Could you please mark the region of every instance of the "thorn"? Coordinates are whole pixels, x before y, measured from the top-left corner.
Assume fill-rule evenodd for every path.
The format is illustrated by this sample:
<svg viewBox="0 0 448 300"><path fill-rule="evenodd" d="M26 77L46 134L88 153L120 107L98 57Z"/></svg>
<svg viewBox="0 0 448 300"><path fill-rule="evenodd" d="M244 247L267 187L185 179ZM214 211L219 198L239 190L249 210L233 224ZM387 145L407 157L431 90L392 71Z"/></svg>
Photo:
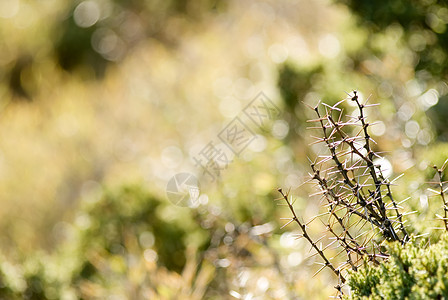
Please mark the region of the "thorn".
<svg viewBox="0 0 448 300"><path fill-rule="evenodd" d="M282 226L281 227L280 229L283 229L284 228L293 222L294 222L295 218L292 218L292 219Z"/></svg>

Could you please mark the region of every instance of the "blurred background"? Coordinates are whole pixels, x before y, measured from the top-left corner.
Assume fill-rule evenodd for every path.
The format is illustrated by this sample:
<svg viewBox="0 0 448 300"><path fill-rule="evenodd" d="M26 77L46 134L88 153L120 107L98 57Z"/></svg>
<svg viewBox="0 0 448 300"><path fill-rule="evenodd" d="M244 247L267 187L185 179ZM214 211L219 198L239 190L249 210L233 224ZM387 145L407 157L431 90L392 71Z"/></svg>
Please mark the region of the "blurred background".
<svg viewBox="0 0 448 300"><path fill-rule="evenodd" d="M315 191L304 183L310 170L307 157L314 158L320 149L309 145L317 133L307 129L306 120L314 116L305 104L314 105L320 100L333 104L357 89L364 100L382 104L368 111L376 147L391 165L391 176L405 175L394 189L398 201L411 196L409 207L420 212L416 219L433 216L425 183L433 179L432 164L442 165L448 153L448 86L446 82L448 71L448 5L429 0L359 1L298 0L229 1L219 0L115 0L57 1L9 0L0 2L0 299L288 299L325 299L334 294L335 277L326 270L311 278L318 268L316 257L309 258L309 245L295 238L299 230L292 225L281 229L290 212L276 205L277 188L291 189L297 211L307 220L319 212L319 201L307 195ZM193 159L211 141L219 143L218 135L261 91L280 111L267 127L252 127L256 139L224 166L216 180L209 180ZM194 174L200 182L199 202L189 207L174 206L166 197L167 181L180 171ZM428 230L419 222L417 230ZM348 115L355 109L346 105Z"/></svg>

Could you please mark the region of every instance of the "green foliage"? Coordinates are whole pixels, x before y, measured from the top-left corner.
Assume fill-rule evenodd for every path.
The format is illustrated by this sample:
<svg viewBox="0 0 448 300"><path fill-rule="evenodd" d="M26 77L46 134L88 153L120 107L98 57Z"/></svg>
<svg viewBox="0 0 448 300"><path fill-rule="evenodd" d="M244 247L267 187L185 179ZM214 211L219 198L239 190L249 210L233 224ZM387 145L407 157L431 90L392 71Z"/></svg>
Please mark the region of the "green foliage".
<svg viewBox="0 0 448 300"><path fill-rule="evenodd" d="M160 200L149 194L140 187L136 186L134 187L126 187L116 192L107 192L100 201L91 206L86 209L86 216L90 225L86 230L81 231L81 244L82 250L94 250L105 249L110 256L115 254L125 255L130 249L130 239L134 237L147 236L152 236L154 239L154 246L159 258L159 263L165 266L169 269L178 271L182 270L185 263L185 239L187 234L186 227L174 222L168 222L162 218L158 213L163 206ZM138 240L133 242L138 244Z"/></svg>
<svg viewBox="0 0 448 300"><path fill-rule="evenodd" d="M75 290L70 286L70 277L75 261L73 258L68 261L62 261L57 257L51 257L39 251L32 255L22 259L22 261L15 263L2 257L0 265L0 299L75 299Z"/></svg>
<svg viewBox="0 0 448 300"><path fill-rule="evenodd" d="M184 211L181 219L176 216L176 208L171 205L172 211L169 221L162 210L170 204L161 201L137 184L105 192L98 201L87 203L78 215L76 225L67 230L67 235L72 237L51 255L36 252L34 256L21 258L14 264L9 260L0 260L0 299L39 299L84 298L88 299L97 298L113 293L119 287L125 284L132 286L145 286L154 284L145 275L157 266L177 275L184 269L187 259L187 245L194 248L205 247L209 242L207 238L208 234Z"/></svg>
<svg viewBox="0 0 448 300"><path fill-rule="evenodd" d="M448 280L446 276L448 272L448 236L445 234L438 243L425 247L424 243L410 242L404 247L397 243L392 243L387 246L391 257L384 263L379 266L372 266L366 265L357 272L351 272L348 283L351 289L351 296L346 298L353 299L443 299L448 298Z"/></svg>
<svg viewBox="0 0 448 300"><path fill-rule="evenodd" d="M446 116L448 116L448 96L444 96L439 99L439 100L437 104L429 109L427 113L431 120L434 125L436 133L440 140L444 141L448 141L448 132L446 128Z"/></svg>
<svg viewBox="0 0 448 300"><path fill-rule="evenodd" d="M304 99L305 95L309 92L312 86L313 75L317 74L322 72L322 67L318 66L309 70L303 70L296 67L288 63L286 63L280 68L279 72L279 76L278 83L282 97L289 110L294 111L297 105L303 105L299 100ZM302 107L300 111L303 111Z"/></svg>
<svg viewBox="0 0 448 300"><path fill-rule="evenodd" d="M448 113L448 108L446 102L446 80L448 76L448 33L447 29L448 19L448 5L447 1L419 0L368 1L338 0L338 2L343 3L356 15L358 24L365 30L364 36L368 36L364 45L349 56L354 62L355 69L362 70L365 63L373 59L382 61L383 64L395 56L394 60L401 63L400 71L408 67L412 72L412 77L405 80L409 83L412 79L419 83L423 90L433 89L437 90L438 101L428 110L424 108L434 128L437 139L444 141L448 140L448 134L445 123ZM393 84L404 72L400 75L389 78L384 73L375 79L381 81L386 79L388 84ZM401 89L402 84L398 84L393 90ZM368 72L364 75L377 75ZM401 105L400 101L394 100L392 100ZM396 92L394 97L399 98Z"/></svg>
<svg viewBox="0 0 448 300"><path fill-rule="evenodd" d="M149 284L143 275L133 278L130 274L135 273L146 274L145 265L153 260L158 266L174 272L179 273L184 269L187 259L186 255L187 245L196 248L202 247L208 243L207 233L194 222L187 212L183 211L182 218L177 217L175 207L170 206L171 212L166 209L168 204L161 201L146 191L139 185L125 187L116 191L107 191L99 201L86 206L83 217L88 226L79 231L79 246L75 251L80 259L77 268L73 274L71 285L81 287L90 283L98 284L102 289L111 290L125 281L129 284L144 285ZM82 288L78 294L85 294Z"/></svg>
<svg viewBox="0 0 448 300"><path fill-rule="evenodd" d="M371 29L375 32L381 31L386 29L392 24L399 24L404 30L404 37L406 42L418 57L416 66L416 70L424 70L430 73L434 76L443 78L447 75L446 70L448 63L448 58L446 51L448 44L448 33L446 29L446 25L448 21L448 7L446 2L441 2L421 0L405 1L407 0L381 1L360 1L346 0L341 2L346 3L350 9L359 16L359 21Z"/></svg>
<svg viewBox="0 0 448 300"><path fill-rule="evenodd" d="M56 41L54 49L61 67L70 72L80 67L92 66L97 77L103 77L106 68L109 63L121 60L132 47L146 37L151 37L162 43L172 46L177 44L177 37L167 30L166 24L170 22L173 17L181 18L185 24L199 20L206 12L224 8L225 4L221 1L212 1L208 0L196 1L187 0L153 1L144 2L140 1L129 1L115 0L108 3L109 7L105 4L100 4L98 8L100 12L100 19L94 25L85 27L77 25L73 17L69 17L60 24L52 24L56 33ZM117 39L115 49L105 49L102 45L111 39ZM71 3L67 9L67 14L72 16L77 8L77 3ZM108 9L120 12L120 14L109 14ZM131 30L125 26L131 26Z"/></svg>

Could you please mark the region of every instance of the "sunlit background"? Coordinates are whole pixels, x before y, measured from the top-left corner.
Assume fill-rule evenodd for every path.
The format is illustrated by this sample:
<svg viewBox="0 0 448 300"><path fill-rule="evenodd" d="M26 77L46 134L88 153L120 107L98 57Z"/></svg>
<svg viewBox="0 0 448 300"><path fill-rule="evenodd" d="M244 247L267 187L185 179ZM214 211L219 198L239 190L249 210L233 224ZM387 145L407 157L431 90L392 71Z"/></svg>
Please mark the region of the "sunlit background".
<svg viewBox="0 0 448 300"><path fill-rule="evenodd" d="M308 161L320 153L319 147L309 146L316 132L307 129L306 120L314 115L307 105L314 105L320 100L334 104L356 89L365 101L382 104L368 111L377 150L386 157L381 161L392 178L405 173L394 188L400 200L410 196L409 206L422 212L418 218L431 214L429 195L424 185L435 174L429 166L443 163L448 153L448 86L446 82L448 71L448 7L429 0L364 1L288 0L273 1L169 0L115 0L55 1L0 0L0 242L0 299L311 299L326 299L333 294L337 279L326 270L311 278L319 268L306 243L295 238L299 230L292 225L281 229L290 212L276 205L277 187L288 188L297 199L295 207L305 220L319 213L319 201L307 195L313 193L312 186L302 185L308 178ZM279 112L266 126L249 126L256 138L238 156L231 153L214 180L194 160L210 142L225 148L219 135L261 92ZM174 175L184 172L195 175L200 184L198 201L179 207L169 201L166 193L167 183ZM355 108L346 104L348 115Z"/></svg>

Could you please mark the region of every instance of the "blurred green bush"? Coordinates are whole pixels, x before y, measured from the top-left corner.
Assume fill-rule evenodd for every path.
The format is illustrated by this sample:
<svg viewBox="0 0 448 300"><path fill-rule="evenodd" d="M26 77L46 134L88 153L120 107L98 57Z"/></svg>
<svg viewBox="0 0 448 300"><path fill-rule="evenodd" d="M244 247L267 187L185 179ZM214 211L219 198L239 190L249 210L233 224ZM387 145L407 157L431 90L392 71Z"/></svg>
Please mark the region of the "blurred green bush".
<svg viewBox="0 0 448 300"><path fill-rule="evenodd" d="M436 77L444 78L448 75L447 71L448 59L446 52L448 45L448 33L446 29L448 21L448 6L447 2L418 0L408 1L403 0L385 1L386 0L372 2L367 0L363 1L343 0L341 2L346 4L358 17L359 22L374 32L379 32L397 24L403 28L404 38L406 42L418 57L416 60L416 71L423 70Z"/></svg>
<svg viewBox="0 0 448 300"><path fill-rule="evenodd" d="M0 256L0 299L102 299L113 296L123 299L174 299L178 297L185 299L221 299L233 289L238 290L237 278L246 267L257 267L257 274L267 273L272 277L272 292L276 292L275 286L285 284L283 277L275 278L271 261L276 259L276 253L264 238L274 229L269 223L252 230L250 223L232 223L221 217L214 207L182 208L161 200L139 184L105 190L99 198L90 198L82 202L75 214L73 223L59 223L58 228L62 239L56 249L49 253L39 249L31 254L18 252L16 256ZM251 278L251 284L256 286L258 277Z"/></svg>
<svg viewBox="0 0 448 300"><path fill-rule="evenodd" d="M436 130L436 135L439 139L444 141L448 140L448 133L446 123L448 112L446 103L445 88L439 88L446 85L448 77L448 33L447 29L448 19L448 5L447 1L417 0L372 1L341 0L337 2L344 3L357 17L358 24L367 30L368 36L365 47L353 56L354 61L360 61L373 55L380 59L389 56L392 49L385 50L389 47L383 44L393 42L381 41L378 36L390 34L397 38L399 47L404 47L408 53L402 57L409 56L410 65L415 73L415 78L421 86L429 88L438 86L437 90L441 97L434 106L429 109L427 114L433 121L433 125Z"/></svg>
<svg viewBox="0 0 448 300"><path fill-rule="evenodd" d="M151 294L144 289L157 289L164 284L164 277L154 282L151 277L155 275L158 268L166 269L165 274L180 274L185 267L187 259L187 248L196 249L208 246L210 235L196 223L187 212L181 218L173 213L167 221L161 210L167 205L137 185L106 192L98 201L85 204L79 213L75 225L70 225L66 228L67 240L51 255L37 251L34 255L22 257L15 263L2 257L0 265L0 299L103 299L107 295L122 293L140 298L145 294Z"/></svg>

